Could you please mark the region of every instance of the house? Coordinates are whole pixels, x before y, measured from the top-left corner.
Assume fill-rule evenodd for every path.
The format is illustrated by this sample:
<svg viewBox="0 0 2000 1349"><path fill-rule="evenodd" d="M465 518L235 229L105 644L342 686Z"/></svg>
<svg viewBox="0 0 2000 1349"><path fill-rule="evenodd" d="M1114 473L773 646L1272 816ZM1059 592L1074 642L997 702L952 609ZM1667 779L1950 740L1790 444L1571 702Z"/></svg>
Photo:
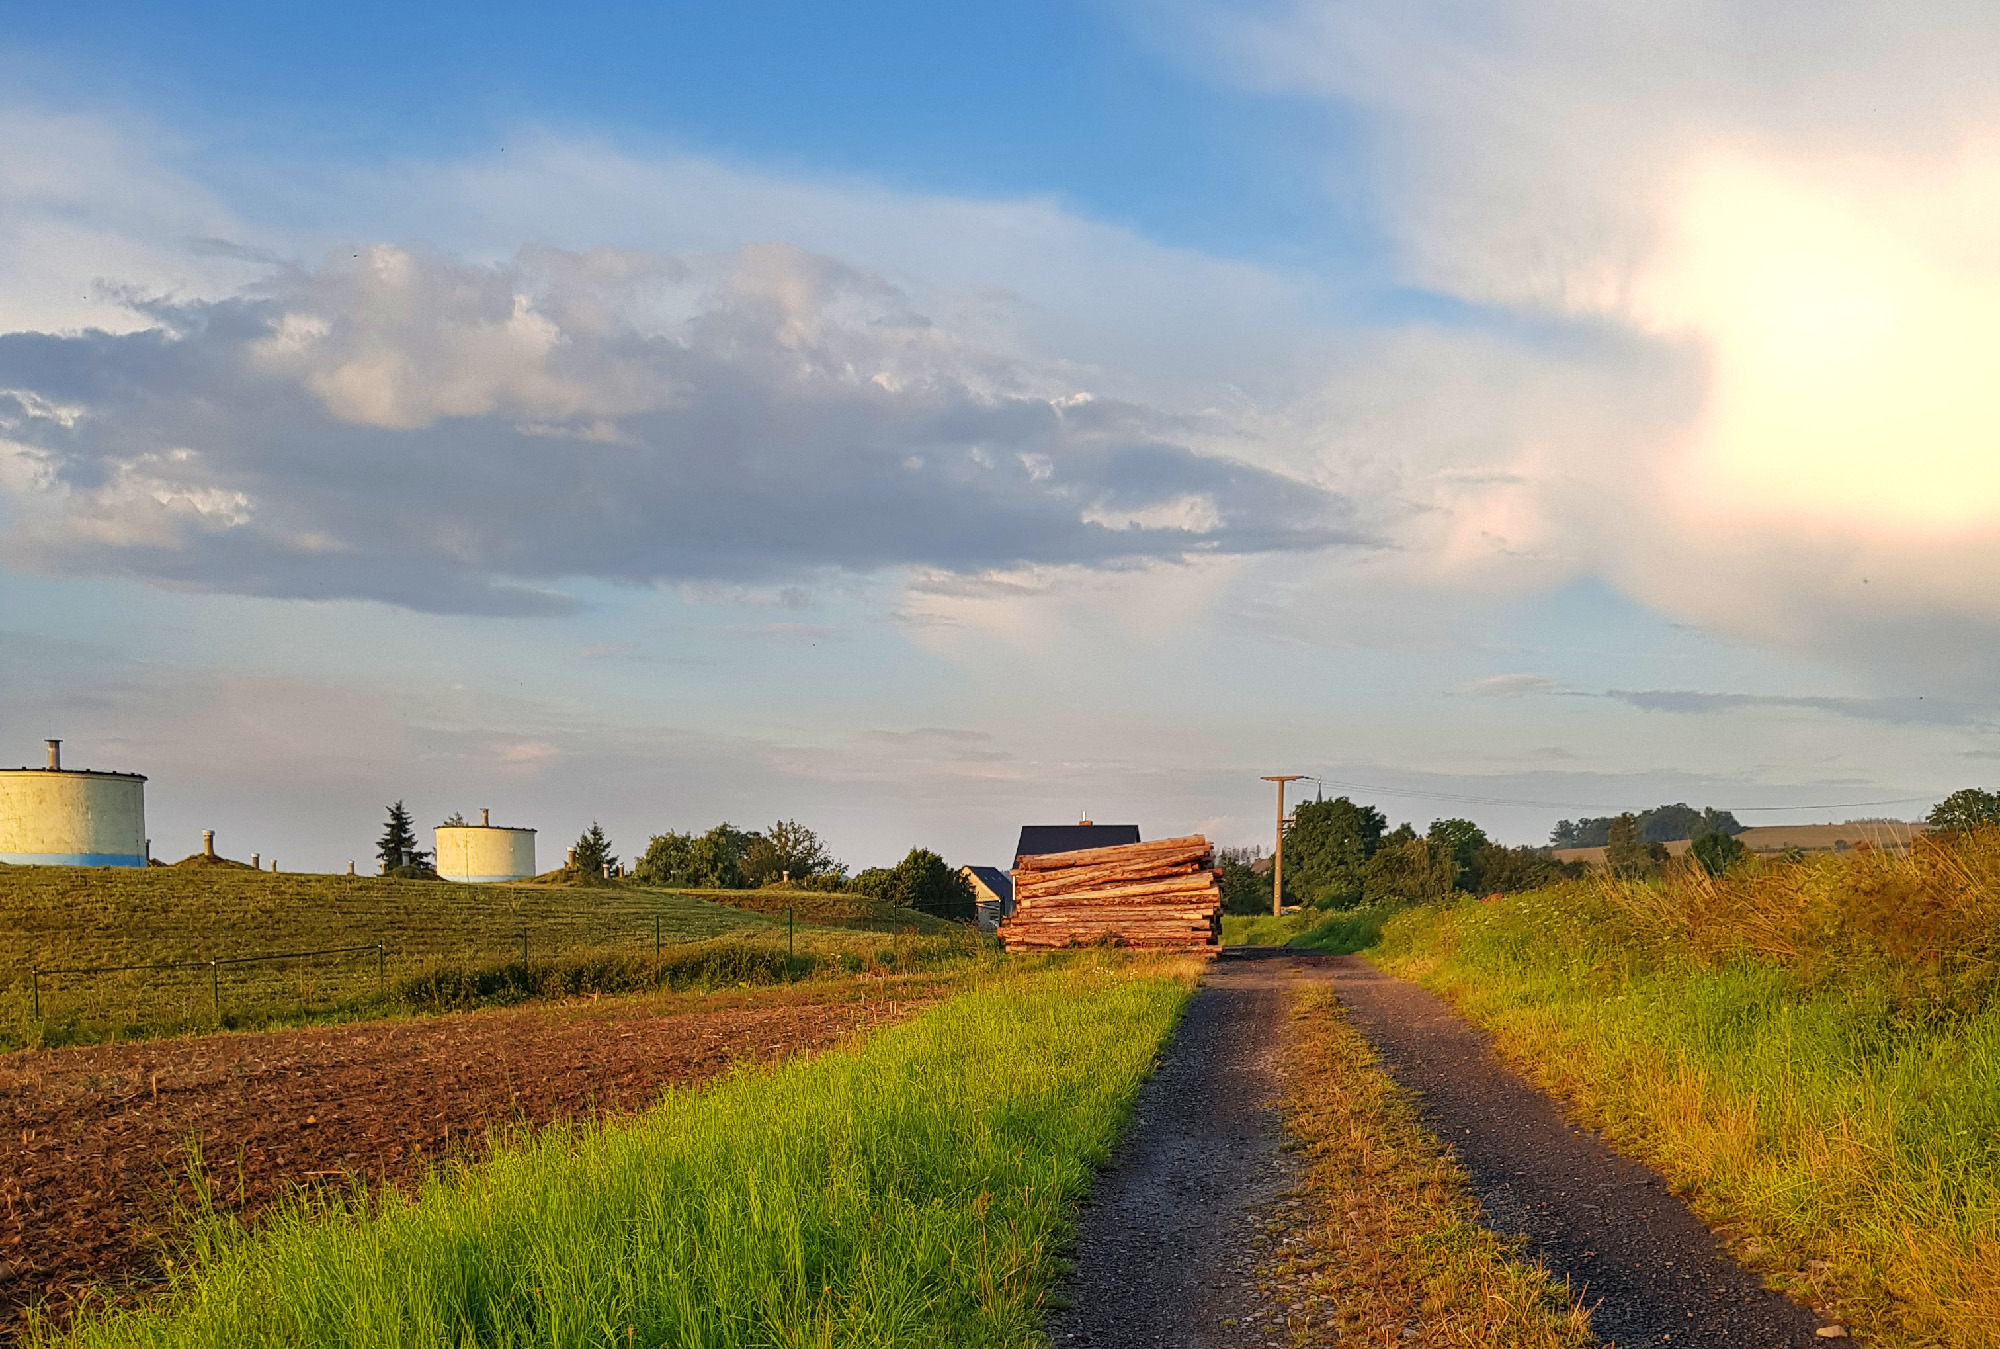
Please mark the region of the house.
<svg viewBox="0 0 2000 1349"><path fill-rule="evenodd" d="M1105 847L1122 846L1142 842L1137 825L1101 825L1085 819L1075 825L1030 825L1022 827L1016 849L1016 861L1023 856L1035 856Z"/></svg>
<svg viewBox="0 0 2000 1349"><path fill-rule="evenodd" d="M976 904L977 925L981 931L990 932L995 931L1000 921L1013 912L1013 886L1008 874L999 868L969 865L960 868L960 873L973 888Z"/></svg>

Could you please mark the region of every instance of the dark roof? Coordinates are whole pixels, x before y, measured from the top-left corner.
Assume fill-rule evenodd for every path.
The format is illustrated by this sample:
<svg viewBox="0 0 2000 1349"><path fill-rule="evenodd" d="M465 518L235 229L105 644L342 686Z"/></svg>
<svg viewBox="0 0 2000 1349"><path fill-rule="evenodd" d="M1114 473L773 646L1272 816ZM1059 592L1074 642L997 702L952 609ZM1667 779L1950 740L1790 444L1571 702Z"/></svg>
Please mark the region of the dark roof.
<svg viewBox="0 0 2000 1349"><path fill-rule="evenodd" d="M1131 844L1141 842L1139 827L1135 825L1079 825L1022 826L1015 857L1041 855Z"/></svg>
<svg viewBox="0 0 2000 1349"><path fill-rule="evenodd" d="M965 869L971 872L999 899L1004 902L1011 900L1012 894L1012 881L1006 872L998 868L987 866L967 866Z"/></svg>

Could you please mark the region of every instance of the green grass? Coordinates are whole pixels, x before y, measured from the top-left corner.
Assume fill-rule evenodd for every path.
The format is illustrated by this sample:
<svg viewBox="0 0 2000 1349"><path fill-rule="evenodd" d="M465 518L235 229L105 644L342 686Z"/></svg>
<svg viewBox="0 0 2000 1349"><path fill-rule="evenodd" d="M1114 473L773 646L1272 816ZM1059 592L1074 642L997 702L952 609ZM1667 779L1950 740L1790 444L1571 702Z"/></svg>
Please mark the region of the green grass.
<svg viewBox="0 0 2000 1349"><path fill-rule="evenodd" d="M1283 946L1343 954L1362 950L1376 942L1384 922L1395 910L1391 906L1371 905L1351 910L1333 912L1308 910L1280 915L1223 915L1222 945Z"/></svg>
<svg viewBox="0 0 2000 1349"><path fill-rule="evenodd" d="M794 976L814 968L904 967L917 952L902 935L913 931L953 950L971 948L962 931L933 918L845 897L797 894L796 961L786 966L787 928L780 901L764 899L776 912L756 912L702 896L619 883L585 886L481 885L203 868L0 867L0 1048L163 1034L214 1027L214 995L219 992L225 1026L252 1026L305 1017L378 1014L385 1009L423 1009L587 991L611 992L664 982ZM220 967L213 986L208 968L42 977L42 1020L33 1017L29 970L178 962L379 943L385 948L380 969L374 951L275 963Z"/></svg>
<svg viewBox="0 0 2000 1349"><path fill-rule="evenodd" d="M1310 917L1299 913L1276 915L1266 913L1253 915L1223 914L1221 921L1221 944L1225 946L1245 945L1254 946L1284 945L1310 924Z"/></svg>
<svg viewBox="0 0 2000 1349"><path fill-rule="evenodd" d="M1122 1127L1134 1094L1187 997L1188 985L1107 955L1084 955L998 980L833 1054L670 1094L661 1106L631 1121L557 1127L501 1146L488 1161L437 1173L413 1195L387 1192L320 1209L298 1200L249 1236L213 1219L155 1309L89 1311L63 1332L40 1328L30 1342L77 1346L351 1347L390 1346L971 1346L1040 1343L1039 1308L1074 1208Z"/></svg>
<svg viewBox="0 0 2000 1349"><path fill-rule="evenodd" d="M1372 958L1449 996L1548 1088L1573 1100L1626 1152L1658 1166L1751 1264L1778 1285L1889 1344L2000 1347L2000 1009L1980 963L2000 931L1977 923L1946 941L1963 912L1992 912L1979 857L1898 859L1880 854L1756 865L1719 883L1685 872L1662 884L1576 883L1496 901L1408 912L1390 921Z"/></svg>

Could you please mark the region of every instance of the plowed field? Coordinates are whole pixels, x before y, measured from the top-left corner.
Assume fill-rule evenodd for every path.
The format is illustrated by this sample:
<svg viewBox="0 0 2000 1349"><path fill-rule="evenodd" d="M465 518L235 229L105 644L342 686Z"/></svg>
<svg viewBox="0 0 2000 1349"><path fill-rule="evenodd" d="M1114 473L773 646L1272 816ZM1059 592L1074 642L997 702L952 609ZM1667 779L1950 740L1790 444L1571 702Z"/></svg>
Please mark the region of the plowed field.
<svg viewBox="0 0 2000 1349"><path fill-rule="evenodd" d="M189 1144L198 1142L218 1203L251 1215L290 1186L362 1176L372 1183L406 1180L456 1149L478 1149L491 1126L645 1107L668 1085L700 1082L738 1063L763 1063L831 1047L851 1033L910 1016L940 991L915 982L871 1000L799 1001L800 990L782 991L743 1005L662 1013L626 1005L535 1009L0 1055L0 1338L18 1330L21 1309L45 1295L58 1310L92 1282L142 1285L159 1271L159 1237L175 1196L188 1197Z"/></svg>

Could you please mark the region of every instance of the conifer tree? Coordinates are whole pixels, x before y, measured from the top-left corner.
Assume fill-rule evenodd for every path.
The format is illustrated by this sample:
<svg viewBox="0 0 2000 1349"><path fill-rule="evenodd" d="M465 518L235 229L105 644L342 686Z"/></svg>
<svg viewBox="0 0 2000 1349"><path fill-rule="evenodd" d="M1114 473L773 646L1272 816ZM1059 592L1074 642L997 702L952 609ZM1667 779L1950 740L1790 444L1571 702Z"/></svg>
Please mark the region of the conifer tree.
<svg viewBox="0 0 2000 1349"><path fill-rule="evenodd" d="M418 850L411 816L401 799L387 808L388 818L384 834L377 844L382 873L386 875L405 865L425 865L431 854Z"/></svg>
<svg viewBox="0 0 2000 1349"><path fill-rule="evenodd" d="M583 877L603 877L608 868L617 866L618 858L610 852L610 843L597 821L593 821L589 829L580 836L574 847L574 867Z"/></svg>

